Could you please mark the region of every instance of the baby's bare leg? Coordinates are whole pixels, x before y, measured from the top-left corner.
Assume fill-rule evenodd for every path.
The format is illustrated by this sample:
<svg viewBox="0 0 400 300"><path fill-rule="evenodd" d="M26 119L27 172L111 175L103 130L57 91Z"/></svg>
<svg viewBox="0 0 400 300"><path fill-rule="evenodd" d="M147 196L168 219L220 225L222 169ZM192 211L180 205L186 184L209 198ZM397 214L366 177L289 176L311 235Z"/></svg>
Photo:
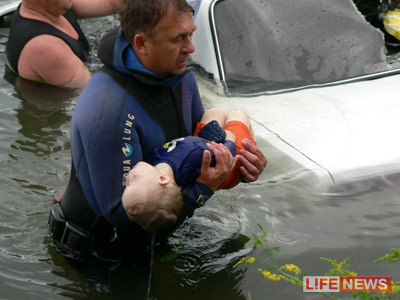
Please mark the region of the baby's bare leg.
<svg viewBox="0 0 400 300"><path fill-rule="evenodd" d="M234 142L236 141L236 137L234 133L228 130L225 130L226 134L226 138L224 139Z"/></svg>
<svg viewBox="0 0 400 300"><path fill-rule="evenodd" d="M254 133L252 128L250 119L247 113L241 110L234 110L230 112L229 112L226 118L226 123L228 123L230 121L239 121L245 124L249 129L251 137L254 139Z"/></svg>
<svg viewBox="0 0 400 300"><path fill-rule="evenodd" d="M225 123L226 118L226 114L222 109L218 108L212 108L207 110L206 110L202 117L200 121L201 122L206 124L214 120L215 120L219 123L222 128Z"/></svg>

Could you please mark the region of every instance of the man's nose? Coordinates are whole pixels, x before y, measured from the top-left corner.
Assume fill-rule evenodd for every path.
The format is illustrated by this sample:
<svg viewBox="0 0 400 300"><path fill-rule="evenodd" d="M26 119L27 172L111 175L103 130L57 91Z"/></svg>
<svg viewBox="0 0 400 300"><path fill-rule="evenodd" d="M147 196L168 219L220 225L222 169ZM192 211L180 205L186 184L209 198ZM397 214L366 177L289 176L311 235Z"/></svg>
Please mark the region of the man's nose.
<svg viewBox="0 0 400 300"><path fill-rule="evenodd" d="M187 53L191 53L195 52L195 47L192 41L192 37L189 37L186 44L185 45L182 50L182 52Z"/></svg>

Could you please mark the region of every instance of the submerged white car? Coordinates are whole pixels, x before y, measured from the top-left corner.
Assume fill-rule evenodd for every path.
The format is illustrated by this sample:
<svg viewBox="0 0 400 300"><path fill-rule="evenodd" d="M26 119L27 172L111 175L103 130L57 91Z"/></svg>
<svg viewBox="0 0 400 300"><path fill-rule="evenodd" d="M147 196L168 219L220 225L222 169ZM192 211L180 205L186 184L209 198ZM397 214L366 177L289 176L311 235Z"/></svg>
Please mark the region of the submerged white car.
<svg viewBox="0 0 400 300"><path fill-rule="evenodd" d="M259 146L270 160L262 176L268 180L302 178L311 186L324 188L399 173L400 169L400 65L397 60L396 49L385 44L385 34L370 24L351 0L320 1L316 0L204 0L200 1L189 1L196 9L195 21L197 30L192 38L197 51L192 55L192 61L201 67L198 78L201 95L206 106L217 106L228 110L239 108L248 112L251 117Z"/></svg>

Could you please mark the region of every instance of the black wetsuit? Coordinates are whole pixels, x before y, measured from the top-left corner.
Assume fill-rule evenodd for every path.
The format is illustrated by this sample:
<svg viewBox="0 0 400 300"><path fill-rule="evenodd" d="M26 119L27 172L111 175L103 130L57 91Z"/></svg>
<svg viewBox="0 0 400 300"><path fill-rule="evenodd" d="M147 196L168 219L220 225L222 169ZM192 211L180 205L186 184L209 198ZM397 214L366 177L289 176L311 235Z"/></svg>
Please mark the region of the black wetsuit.
<svg viewBox="0 0 400 300"><path fill-rule="evenodd" d="M99 57L105 65L100 71L94 74L82 93L76 106L71 123L72 170L67 190L61 201L61 209L56 205L53 209L53 220L61 214L59 225L50 220L50 230L57 248L66 256L86 260L95 260L94 254L102 260L135 258L141 250L149 244L150 238L139 225L130 220L122 204L122 195L125 189L124 180L130 170L137 162L149 159L153 149L172 139L192 134L204 111L193 72L165 78L146 69L139 60L122 32L118 29L105 36L99 46ZM185 203L183 216L191 214L193 209L202 204L197 200L208 199L214 192L197 181L181 189ZM69 229L61 223L65 220L74 228ZM65 236L74 237L65 241Z"/></svg>
<svg viewBox="0 0 400 300"><path fill-rule="evenodd" d="M72 10L70 10L63 15L70 23L79 35L79 39L77 40L49 24L45 22L37 20L22 17L19 12L20 7L18 7L13 17L10 28L9 37L6 47L6 55L7 63L11 70L17 74L18 74L18 64L20 55L24 47L31 39L41 35L51 35L62 39L72 50L78 58L85 62L88 60L89 46L88 42L79 25Z"/></svg>

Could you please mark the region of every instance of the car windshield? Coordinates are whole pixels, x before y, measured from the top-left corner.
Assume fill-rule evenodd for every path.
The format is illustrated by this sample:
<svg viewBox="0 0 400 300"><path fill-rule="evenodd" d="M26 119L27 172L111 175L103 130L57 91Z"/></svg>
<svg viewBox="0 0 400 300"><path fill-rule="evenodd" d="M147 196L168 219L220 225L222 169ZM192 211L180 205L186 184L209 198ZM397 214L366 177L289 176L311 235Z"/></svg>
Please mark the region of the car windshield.
<svg viewBox="0 0 400 300"><path fill-rule="evenodd" d="M224 79L230 93L252 93L266 91L273 91L310 85L329 83L392 69L396 65L388 62L384 33L370 24L351 0L322 1L316 0L223 0L216 3L213 10L216 35L222 62Z"/></svg>

